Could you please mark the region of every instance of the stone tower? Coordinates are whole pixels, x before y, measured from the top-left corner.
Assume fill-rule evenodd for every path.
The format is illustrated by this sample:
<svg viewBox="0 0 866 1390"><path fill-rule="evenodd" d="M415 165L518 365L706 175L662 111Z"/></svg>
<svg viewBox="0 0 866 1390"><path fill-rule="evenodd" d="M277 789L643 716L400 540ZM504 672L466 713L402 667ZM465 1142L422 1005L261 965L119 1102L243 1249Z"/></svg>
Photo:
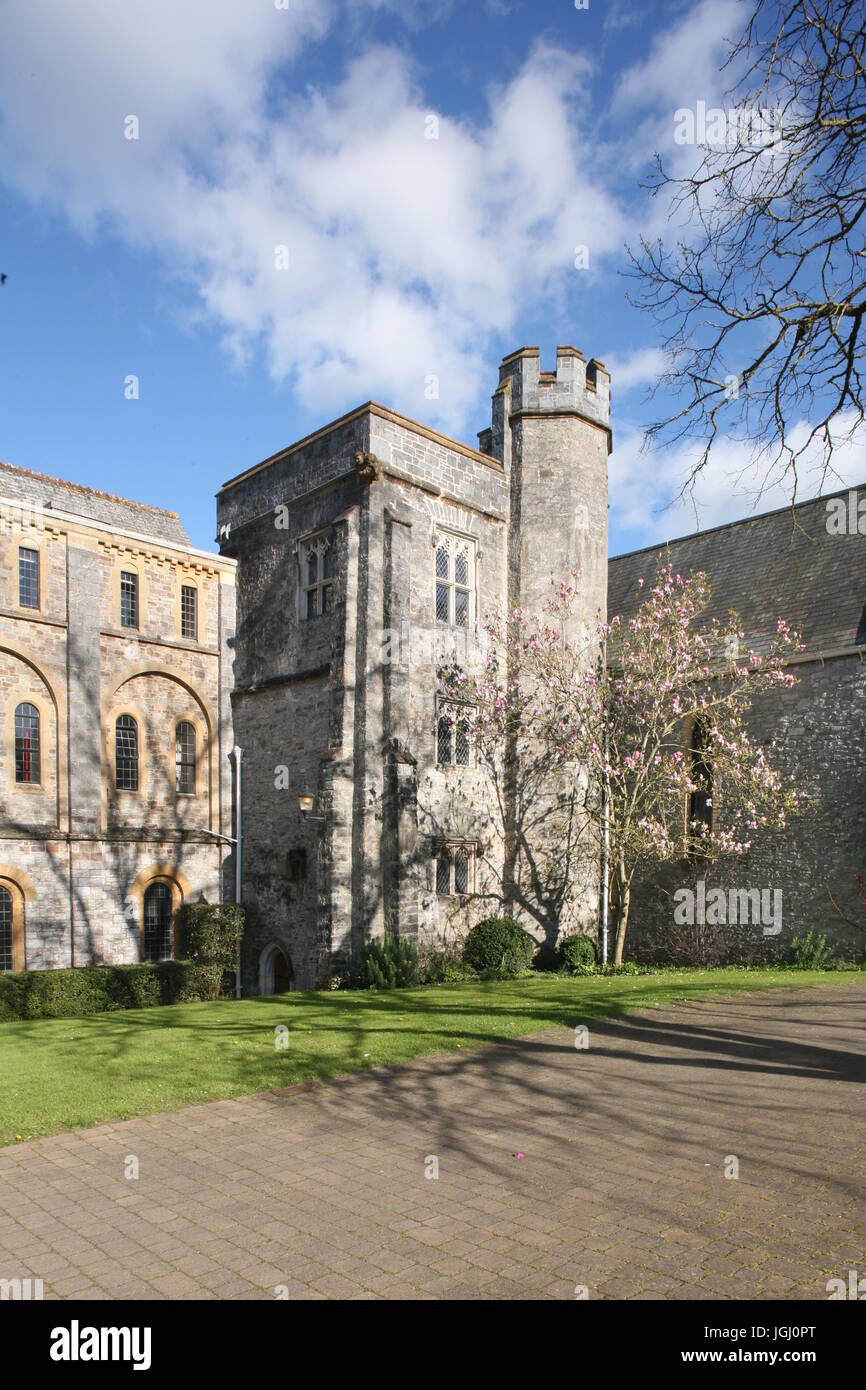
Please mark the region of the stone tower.
<svg viewBox="0 0 866 1390"><path fill-rule="evenodd" d="M242 473L224 486L217 501L224 551L237 559L239 605L233 700L235 738L244 751L245 777L243 895L247 910L243 988L268 993L275 987L275 960L296 985L311 987L320 973L343 968L366 939L388 932L432 942L455 939L500 905L508 905L547 947L578 925L596 929L599 861L591 842L578 876L570 873L561 833L563 775L514 785L516 809L542 807L540 857L552 868L550 882L508 851L521 840L519 814L511 841L489 771L449 724L450 706L440 673L451 659L468 666L484 657L484 613L512 603L540 610L552 575L583 569L582 620L591 626L606 607L608 376L573 348L559 348L556 373L541 373L538 349L526 348L504 359L490 426L476 449L371 401ZM509 772L507 752L496 773ZM298 794L313 806L305 817Z"/></svg>
<svg viewBox="0 0 866 1390"><path fill-rule="evenodd" d="M480 447L500 459L509 485L506 570L507 606L538 616L551 593L551 580L565 581L577 570L580 601L566 635L587 650L587 661L598 660L597 623L607 617L608 483L610 376L595 358L587 363L578 348L557 347L556 372L541 371L538 347L525 347L503 359L499 384L493 398L492 427L480 435ZM545 936L549 948L555 936L580 928L594 933L598 917L601 857L591 849L597 837L581 807L581 799L594 793L576 767L573 781L542 777L543 751L529 747L511 752L511 773L507 795L510 827L505 836L503 881L517 916L543 860L551 888Z"/></svg>
<svg viewBox="0 0 866 1390"><path fill-rule="evenodd" d="M573 568L581 570L582 618L589 624L606 615L608 525L608 455L610 451L610 377L603 365L593 358L588 364L578 348L558 346L555 372L541 371L538 347L524 347L502 360L499 385L493 397L492 428L480 435L480 447L500 459L511 483L508 537L508 603L537 613L550 591L550 574L565 578Z"/></svg>

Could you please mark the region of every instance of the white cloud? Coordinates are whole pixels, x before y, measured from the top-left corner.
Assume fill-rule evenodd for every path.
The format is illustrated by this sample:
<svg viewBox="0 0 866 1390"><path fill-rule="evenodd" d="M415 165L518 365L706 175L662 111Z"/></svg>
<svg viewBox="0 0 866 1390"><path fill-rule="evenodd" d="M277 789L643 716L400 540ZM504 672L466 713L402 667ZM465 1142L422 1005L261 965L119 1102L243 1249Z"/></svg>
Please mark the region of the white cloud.
<svg viewBox="0 0 866 1390"><path fill-rule="evenodd" d="M702 0L699 4L689 6L668 26L655 34L645 59L628 67L617 80L613 104L618 108L625 107L632 111L651 110L655 113L669 110L672 124L673 112L677 107L691 104L699 98L709 101L716 100L730 83L732 74L720 72L720 64L727 52L725 41L736 39L748 16L748 7L743 0Z"/></svg>
<svg viewBox="0 0 866 1390"><path fill-rule="evenodd" d="M749 7L744 0L700 0L699 4L686 6L667 26L656 31L645 58L625 68L616 79L612 100L609 145L615 166L632 181L643 180L656 153L662 157L666 173L681 178L694 171L702 156L695 147L675 143L675 114L680 108L695 111L700 100L708 106L723 105L726 92L734 85L738 68L722 67L729 55L729 41L737 38L747 18ZM681 226L671 226L672 208L670 198L662 196L643 202L641 231L647 239L676 237Z"/></svg>
<svg viewBox="0 0 866 1390"><path fill-rule="evenodd" d="M721 96L722 38L739 28L741 0L703 0L655 38L645 59L623 73L604 112L593 102L588 58L539 42L510 81L491 86L483 118L473 123L432 108L409 56L397 47L357 45L349 67L315 84L303 82L303 53L347 13L333 0L292 0L288 10L230 0L153 0L135 7L99 0L48 6L48 0L6 0L0 54L0 133L4 146L3 179L30 198L61 210L87 235L109 228L132 246L161 256L167 272L192 287L196 307L189 316L217 325L227 351L241 366L262 358L275 381L289 381L310 417L328 418L372 395L457 434L469 434L480 399L490 391L492 342L522 341L521 319L562 303L576 275L597 277L636 231L614 189L621 180L633 195L633 170L657 148L670 147L676 107ZM685 448L639 456L639 435L618 427L611 474L613 521L637 537L659 537L697 525L693 512L656 514L659 505L677 493L691 456ZM731 487L747 460L739 446L723 440L697 490L700 525L728 520L748 509L747 481ZM615 394L654 384L665 363L660 350L649 347L606 356ZM448 2L402 6L395 0L351 0L351 16L380 11L419 24L449 11ZM639 208L643 231L662 230L667 213L660 202ZM590 246L592 272L573 270L575 245ZM141 139L124 140L123 121L130 113L140 117ZM852 455L848 472L855 483L866 477L862 454ZM288 246L289 269L275 268L275 247ZM438 115L438 139L425 139L430 114ZM429 377L438 377L439 399L429 399Z"/></svg>
<svg viewBox="0 0 866 1390"><path fill-rule="evenodd" d="M653 544L742 518L751 512L762 513L791 504L793 478L779 469L769 471L746 445L729 438L720 439L714 447L709 464L699 476L692 494L679 498L683 483L701 451L687 445L646 453L641 452L642 434L634 430L615 442L610 469L611 525L624 540L619 549ZM827 491L866 483L866 435L861 431L852 439L845 434L855 423L852 415L840 420L835 433L834 472L822 482L819 464L821 454L820 445L807 451L798 469L797 501L803 501ZM794 448L802 447L809 428L801 421L790 434Z"/></svg>
<svg viewBox="0 0 866 1390"><path fill-rule="evenodd" d="M163 255L167 269L195 287L202 315L220 326L227 348L241 364L261 349L274 379L290 379L308 410L331 413L373 394L457 431L465 428L475 403L489 388L489 345L494 335L510 335L529 306L535 309L568 284L576 243L590 245L594 275L625 236L626 219L605 189L593 142L580 137L593 126L585 58L539 43L510 82L490 90L485 121L473 126L439 112L438 139L424 138L429 107L408 56L392 47L369 47L333 81L276 99L272 82L333 19L333 6L293 0L289 12L219 0L158 0L132 8L101 0L52 8L52 25L45 25L43 4L12 0L6 5L0 67L7 182L60 208L85 232L110 227L136 247ZM122 125L126 114L139 116L140 140L125 140ZM288 246L289 269L275 269L275 246ZM424 395L429 376L439 377L439 401Z"/></svg>
<svg viewBox="0 0 866 1390"><path fill-rule="evenodd" d="M602 358L611 375L616 391L625 393L637 388L651 388L657 384L662 373L667 369L668 361L664 352L658 348L649 347L637 349L622 355L613 352L602 354Z"/></svg>

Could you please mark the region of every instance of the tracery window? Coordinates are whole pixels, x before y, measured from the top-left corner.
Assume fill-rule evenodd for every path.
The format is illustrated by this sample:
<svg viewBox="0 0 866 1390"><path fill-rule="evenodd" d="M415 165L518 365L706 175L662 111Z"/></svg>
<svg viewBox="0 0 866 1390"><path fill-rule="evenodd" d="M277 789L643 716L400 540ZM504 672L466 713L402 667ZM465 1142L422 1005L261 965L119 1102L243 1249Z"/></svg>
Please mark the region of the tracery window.
<svg viewBox="0 0 866 1390"><path fill-rule="evenodd" d="M440 704L436 735L436 761L438 766L470 766L471 760L470 725L466 707L458 705Z"/></svg>
<svg viewBox="0 0 866 1390"><path fill-rule="evenodd" d="M459 627L470 627L474 621L475 560L475 543L470 538L458 536L452 533L440 532L435 536L435 606L437 622Z"/></svg>
<svg viewBox="0 0 866 1390"><path fill-rule="evenodd" d="M330 536L325 533L301 542L299 548L301 575L301 618L306 620L332 611L333 599L333 553Z"/></svg>
<svg viewBox="0 0 866 1390"><path fill-rule="evenodd" d="M476 849L474 844L462 841L455 841L440 845L436 853L435 866L436 891L438 896L458 896L474 892L474 884Z"/></svg>

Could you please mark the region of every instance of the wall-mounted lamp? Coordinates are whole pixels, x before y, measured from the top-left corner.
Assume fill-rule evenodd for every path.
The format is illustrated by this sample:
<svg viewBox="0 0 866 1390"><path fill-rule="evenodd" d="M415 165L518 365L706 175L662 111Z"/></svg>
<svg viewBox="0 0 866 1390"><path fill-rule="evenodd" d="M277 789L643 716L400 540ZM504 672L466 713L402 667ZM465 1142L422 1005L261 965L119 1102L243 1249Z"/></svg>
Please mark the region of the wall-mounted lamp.
<svg viewBox="0 0 866 1390"><path fill-rule="evenodd" d="M319 822L324 822L327 818L323 816L315 816L311 814L315 800L313 795L309 794L300 794L298 798L299 809L301 816L304 821Z"/></svg>

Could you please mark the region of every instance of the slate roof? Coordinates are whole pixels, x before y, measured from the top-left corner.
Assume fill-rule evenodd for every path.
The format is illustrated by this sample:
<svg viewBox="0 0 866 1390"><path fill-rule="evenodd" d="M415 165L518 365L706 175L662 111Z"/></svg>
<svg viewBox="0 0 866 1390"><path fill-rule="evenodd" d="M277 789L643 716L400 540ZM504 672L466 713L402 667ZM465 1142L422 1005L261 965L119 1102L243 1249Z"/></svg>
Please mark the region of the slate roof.
<svg viewBox="0 0 866 1390"><path fill-rule="evenodd" d="M866 644L866 534L827 534L827 502L830 497L849 498L847 490L708 530L609 559L608 574L608 616L630 617L641 602L637 579L654 580L660 563L672 562L676 571L686 576L703 570L709 578L712 594L709 615L724 621L732 608L742 618L747 644L761 650L772 637L778 617L784 618L801 633L808 652ZM854 489L860 499L866 497L866 488Z"/></svg>
<svg viewBox="0 0 866 1390"><path fill-rule="evenodd" d="M0 462L0 496L31 504L39 503L118 528L190 547L191 541L177 513L88 488L74 483Z"/></svg>

